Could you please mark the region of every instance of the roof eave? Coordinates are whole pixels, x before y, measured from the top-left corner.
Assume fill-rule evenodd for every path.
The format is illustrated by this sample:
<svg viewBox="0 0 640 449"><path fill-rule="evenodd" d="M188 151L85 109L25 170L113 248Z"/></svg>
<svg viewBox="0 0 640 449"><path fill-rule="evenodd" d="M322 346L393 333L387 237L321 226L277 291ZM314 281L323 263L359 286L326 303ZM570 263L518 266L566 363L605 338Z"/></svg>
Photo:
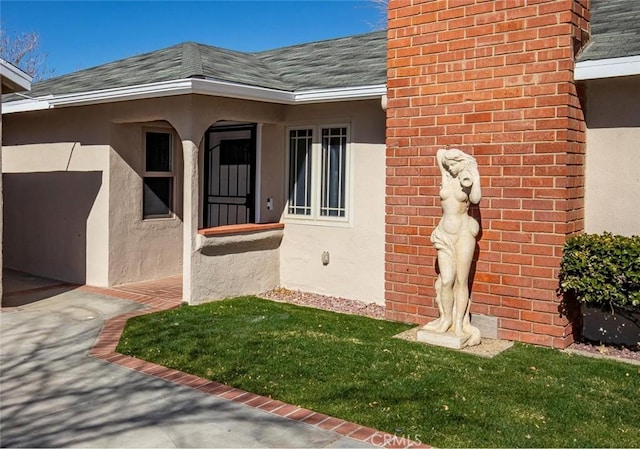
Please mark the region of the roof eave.
<svg viewBox="0 0 640 449"><path fill-rule="evenodd" d="M273 103L290 104L294 104L294 98L292 92L280 90L220 81L200 79L192 79L192 93L197 94L216 96Z"/></svg>
<svg viewBox="0 0 640 449"><path fill-rule="evenodd" d="M54 95L26 100L15 101L3 104L3 114L23 112L54 108L98 104L122 101L128 101L178 95L193 94L207 95L281 104L297 104L316 103L380 98L386 93L386 84L340 88L317 89L293 92L212 80L190 79L177 80L70 94Z"/></svg>
<svg viewBox="0 0 640 449"><path fill-rule="evenodd" d="M3 93L9 93L14 92L27 91L31 89L32 77L18 68L2 59L0 59L0 76L2 79L2 87ZM5 91L5 86L10 90Z"/></svg>
<svg viewBox="0 0 640 449"><path fill-rule="evenodd" d="M576 63L574 77L576 81L628 76L640 75L640 55L634 56L583 61Z"/></svg>
<svg viewBox="0 0 640 449"><path fill-rule="evenodd" d="M385 84L377 84L375 85L359 86L340 88L332 88L308 90L304 91L299 91L295 93L295 104L331 102L355 100L375 99L379 99L388 92Z"/></svg>

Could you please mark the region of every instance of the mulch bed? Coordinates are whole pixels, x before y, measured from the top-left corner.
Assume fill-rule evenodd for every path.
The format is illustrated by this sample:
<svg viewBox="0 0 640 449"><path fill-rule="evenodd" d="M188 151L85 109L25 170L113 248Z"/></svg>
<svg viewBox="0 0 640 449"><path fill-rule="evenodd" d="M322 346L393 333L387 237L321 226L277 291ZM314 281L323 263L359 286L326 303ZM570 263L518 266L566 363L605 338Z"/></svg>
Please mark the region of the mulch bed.
<svg viewBox="0 0 640 449"><path fill-rule="evenodd" d="M599 343L581 342L575 342L567 349L574 351L576 351L599 357L617 359L621 361L631 361L636 364L640 364L640 351L636 348L617 347L598 344Z"/></svg>
<svg viewBox="0 0 640 449"><path fill-rule="evenodd" d="M324 295L281 288L260 294L259 296L267 299L295 304L302 306L314 307L319 309L349 314L365 316L377 319L384 319L385 315L385 309L383 305Z"/></svg>

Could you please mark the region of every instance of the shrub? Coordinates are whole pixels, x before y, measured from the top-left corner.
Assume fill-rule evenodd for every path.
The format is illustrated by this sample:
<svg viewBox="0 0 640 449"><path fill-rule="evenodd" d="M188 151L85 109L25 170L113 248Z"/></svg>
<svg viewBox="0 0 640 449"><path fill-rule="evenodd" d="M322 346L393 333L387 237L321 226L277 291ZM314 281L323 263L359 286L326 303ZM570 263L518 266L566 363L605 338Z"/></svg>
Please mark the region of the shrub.
<svg viewBox="0 0 640 449"><path fill-rule="evenodd" d="M573 294L578 301L598 305L605 305L629 307L640 309L640 236L626 237L605 233L603 234L584 234L568 238L564 246L564 252L560 270L560 292L566 294Z"/></svg>

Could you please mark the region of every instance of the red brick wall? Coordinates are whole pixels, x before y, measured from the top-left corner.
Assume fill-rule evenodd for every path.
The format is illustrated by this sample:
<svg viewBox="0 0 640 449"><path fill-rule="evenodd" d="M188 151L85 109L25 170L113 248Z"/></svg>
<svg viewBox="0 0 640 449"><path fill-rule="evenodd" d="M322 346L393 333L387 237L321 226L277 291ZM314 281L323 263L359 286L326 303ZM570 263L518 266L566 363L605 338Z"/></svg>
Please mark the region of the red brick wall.
<svg viewBox="0 0 640 449"><path fill-rule="evenodd" d="M474 213L482 228L472 292L472 312L498 317L500 338L564 348L573 341L569 322L559 314L558 271L565 237L583 230L585 128L582 110L573 76L575 53L587 41L588 0L389 0L386 208L386 296L387 318L424 324L438 315L435 303L436 251L428 239L441 215L438 193L440 177L435 158L436 150L447 146L461 149L475 157L480 169L483 199Z"/></svg>

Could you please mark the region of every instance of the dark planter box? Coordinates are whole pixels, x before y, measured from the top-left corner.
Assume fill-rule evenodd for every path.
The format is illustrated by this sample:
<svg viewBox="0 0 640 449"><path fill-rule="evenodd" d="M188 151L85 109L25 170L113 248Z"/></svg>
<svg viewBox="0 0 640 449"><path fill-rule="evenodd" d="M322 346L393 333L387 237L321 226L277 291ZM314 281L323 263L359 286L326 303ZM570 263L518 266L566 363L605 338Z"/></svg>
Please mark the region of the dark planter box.
<svg viewBox="0 0 640 449"><path fill-rule="evenodd" d="M612 310L609 305L590 305L582 303L581 307L582 315L582 337L587 340L607 344L640 348L640 310L616 307Z"/></svg>

